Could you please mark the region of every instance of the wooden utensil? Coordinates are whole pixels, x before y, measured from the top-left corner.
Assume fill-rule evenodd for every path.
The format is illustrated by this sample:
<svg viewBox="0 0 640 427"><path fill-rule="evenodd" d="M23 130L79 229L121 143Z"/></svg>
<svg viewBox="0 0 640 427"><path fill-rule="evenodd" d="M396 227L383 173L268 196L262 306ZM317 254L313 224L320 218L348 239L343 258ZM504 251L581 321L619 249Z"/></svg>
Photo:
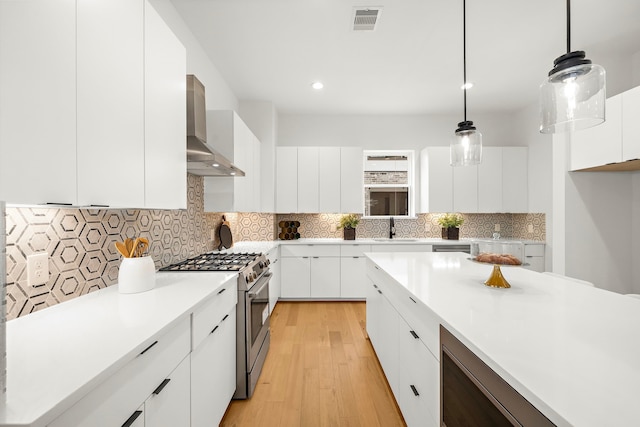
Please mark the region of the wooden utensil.
<svg viewBox="0 0 640 427"><path fill-rule="evenodd" d="M132 258L136 256L136 250L138 246L140 239L141 238L136 238L134 242L133 243L132 248L130 252L130 257Z"/></svg>
<svg viewBox="0 0 640 427"><path fill-rule="evenodd" d="M126 249L127 254L130 254L133 248L133 239L129 238L126 238L124 242Z"/></svg>
<svg viewBox="0 0 640 427"><path fill-rule="evenodd" d="M127 251L126 246L123 242L115 242L115 246L118 251L123 257L128 258L129 258L129 251Z"/></svg>
<svg viewBox="0 0 640 427"><path fill-rule="evenodd" d="M139 243L137 249L137 257L142 257L149 246L149 244L148 239L144 238L145 237L140 237L139 239Z"/></svg>

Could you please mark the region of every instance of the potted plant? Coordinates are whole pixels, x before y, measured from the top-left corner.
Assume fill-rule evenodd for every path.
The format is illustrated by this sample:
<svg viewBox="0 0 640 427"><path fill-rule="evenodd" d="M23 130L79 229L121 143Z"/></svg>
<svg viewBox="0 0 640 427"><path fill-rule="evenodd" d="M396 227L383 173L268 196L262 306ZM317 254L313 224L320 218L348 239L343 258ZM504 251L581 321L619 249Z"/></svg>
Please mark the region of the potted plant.
<svg viewBox="0 0 640 427"><path fill-rule="evenodd" d="M459 226L463 224L464 220L461 214L453 213L447 213L438 218L438 222L442 228L442 239L459 240Z"/></svg>
<svg viewBox="0 0 640 427"><path fill-rule="evenodd" d="M347 214L341 216L339 224L336 229L338 230L342 228L343 230L343 236L344 240L355 240L356 236L356 227L360 221L359 217L354 214Z"/></svg>

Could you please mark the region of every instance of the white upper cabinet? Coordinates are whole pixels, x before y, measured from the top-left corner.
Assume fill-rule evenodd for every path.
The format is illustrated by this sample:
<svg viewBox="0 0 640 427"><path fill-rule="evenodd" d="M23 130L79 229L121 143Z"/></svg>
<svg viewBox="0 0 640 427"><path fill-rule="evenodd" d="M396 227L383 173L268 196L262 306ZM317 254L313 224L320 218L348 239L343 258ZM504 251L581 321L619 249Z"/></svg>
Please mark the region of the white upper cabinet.
<svg viewBox="0 0 640 427"><path fill-rule="evenodd" d="M229 110L209 110L207 114L207 135L208 143L215 149L225 154L233 153L232 163L245 173L245 176L227 177L204 177L204 203L205 211L214 212L262 212L260 187L261 161L261 143L235 111Z"/></svg>
<svg viewBox="0 0 640 427"><path fill-rule="evenodd" d="M165 208L182 209L186 208L186 158L185 154L186 114L185 80L186 76L186 50L149 2L145 2L145 160L145 208Z"/></svg>
<svg viewBox="0 0 640 427"><path fill-rule="evenodd" d="M362 147L340 147L340 211L343 213L353 213L364 214L364 174L363 151ZM335 167L337 160L334 164L334 175L335 173Z"/></svg>
<svg viewBox="0 0 640 427"><path fill-rule="evenodd" d="M127 0L79 0L77 6L77 107L78 205L101 205L113 207L132 207L144 204L144 2Z"/></svg>
<svg viewBox="0 0 640 427"><path fill-rule="evenodd" d="M297 212L306 213L315 213L319 212L319 183L318 154L318 147L298 147L297 155L298 169L298 191Z"/></svg>
<svg viewBox="0 0 640 427"><path fill-rule="evenodd" d="M363 165L363 149L359 147L276 147L276 161L277 165L276 182L276 211L280 213L363 213L364 208Z"/></svg>
<svg viewBox="0 0 640 427"><path fill-rule="evenodd" d="M623 126L622 135L622 161L640 159L640 128L637 123L640 113L640 85L622 94L622 122ZM607 111L607 119L609 112Z"/></svg>
<svg viewBox="0 0 640 427"><path fill-rule="evenodd" d="M502 147L502 209L498 212L519 213L524 213L528 212L528 149L525 147ZM481 179L479 179L481 186L485 186ZM496 187L499 192L500 186Z"/></svg>
<svg viewBox="0 0 640 427"><path fill-rule="evenodd" d="M4 1L0 3L0 199L12 203L36 204L53 203L75 204L77 199L76 184L76 0Z"/></svg>
<svg viewBox="0 0 640 427"><path fill-rule="evenodd" d="M528 152L526 147L484 147L482 163L478 166L462 167L450 167L449 162L449 147L428 147L421 152L421 196L420 205L422 213L437 212L487 213L504 212L523 213L528 211Z"/></svg>
<svg viewBox="0 0 640 427"><path fill-rule="evenodd" d="M50 203L136 208L186 208L185 117L185 99L184 74L186 67L185 50L162 20L145 0L62 0L53 2L1 2L1 75L0 197L11 203L37 204Z"/></svg>
<svg viewBox="0 0 640 427"><path fill-rule="evenodd" d="M337 164L341 163L341 147L318 147L318 174L319 178L318 197L318 212L327 213L338 213L341 209L341 174L336 173Z"/></svg>
<svg viewBox="0 0 640 427"><path fill-rule="evenodd" d="M429 147L421 151L421 185L420 212L426 213L431 212L449 212L453 211L453 169L450 165L450 151L449 147Z"/></svg>
<svg viewBox="0 0 640 427"><path fill-rule="evenodd" d="M578 170L601 166L612 163L617 163L622 161L622 94L606 99L606 118L605 122L597 126L574 132L571 136L571 170Z"/></svg>

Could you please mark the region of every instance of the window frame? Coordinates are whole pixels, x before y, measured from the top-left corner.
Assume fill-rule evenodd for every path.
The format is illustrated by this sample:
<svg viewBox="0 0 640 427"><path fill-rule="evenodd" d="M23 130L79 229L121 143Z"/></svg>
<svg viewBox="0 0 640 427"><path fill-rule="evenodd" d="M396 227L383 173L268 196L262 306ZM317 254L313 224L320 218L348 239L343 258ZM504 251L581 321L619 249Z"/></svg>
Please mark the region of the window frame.
<svg viewBox="0 0 640 427"><path fill-rule="evenodd" d="M408 150L363 150L363 185L362 189L363 199L363 219L386 219L391 218L412 219L416 219L416 210L415 212L416 201L415 160L416 162L415 150ZM385 156L383 155L396 156L406 156L408 164L407 171L407 184L380 184L376 185L366 184L365 176L366 170L366 163L369 156ZM408 205L408 215L365 215L367 209L366 187L390 188L395 187L407 187L409 201Z"/></svg>

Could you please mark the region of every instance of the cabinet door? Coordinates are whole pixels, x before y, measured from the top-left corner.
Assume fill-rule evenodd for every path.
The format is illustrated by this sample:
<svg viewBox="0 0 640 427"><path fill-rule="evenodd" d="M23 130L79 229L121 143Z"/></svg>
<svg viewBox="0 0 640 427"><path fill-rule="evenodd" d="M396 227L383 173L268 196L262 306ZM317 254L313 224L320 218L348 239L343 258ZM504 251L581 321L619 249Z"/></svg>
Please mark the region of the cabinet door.
<svg viewBox="0 0 640 427"><path fill-rule="evenodd" d="M361 256L355 256L351 257L342 257L340 261L340 296L343 298L365 298L367 281L366 274L366 258Z"/></svg>
<svg viewBox="0 0 640 427"><path fill-rule="evenodd" d="M283 298L309 298L311 294L310 287L310 257L293 257L291 258L281 258L281 294Z"/></svg>
<svg viewBox="0 0 640 427"><path fill-rule="evenodd" d="M79 0L77 4L77 150L78 204L83 205L107 205L113 207L144 207L145 188L144 155L144 47L143 39L144 2L127 0Z"/></svg>
<svg viewBox="0 0 640 427"><path fill-rule="evenodd" d="M305 213L315 213L319 212L318 199L319 201L319 190L318 147L298 147L298 212Z"/></svg>
<svg viewBox="0 0 640 427"><path fill-rule="evenodd" d="M640 85L622 94L622 161L640 159L640 129L637 124L637 118L640 117ZM608 119L609 111L607 111L607 121Z"/></svg>
<svg viewBox="0 0 640 427"><path fill-rule="evenodd" d="M227 407L233 396L236 386L236 313L235 308L228 314L228 317L217 325L212 325L212 332L191 354L191 427L201 427L218 425L222 419ZM190 425L186 424L165 424L168 425Z"/></svg>
<svg viewBox="0 0 640 427"><path fill-rule="evenodd" d="M248 212L252 211L253 183L254 178L253 173L253 135L246 125L234 111L233 114L233 124L234 164L245 172L245 176L240 176L232 178L234 185L234 191L233 195L234 203L234 211L239 212Z"/></svg>
<svg viewBox="0 0 640 427"><path fill-rule="evenodd" d="M397 312L385 296L384 291L380 300L380 311L379 336L380 345L375 347L377 355L393 394L397 397L399 390L399 337L398 335L400 318Z"/></svg>
<svg viewBox="0 0 640 427"><path fill-rule="evenodd" d="M340 258L336 257L311 257L310 296L313 298L340 298L340 281L341 277L340 270Z"/></svg>
<svg viewBox="0 0 640 427"><path fill-rule="evenodd" d="M500 212L517 213L524 213L528 212L528 151L526 147L502 147L502 176L505 178L502 180L503 208Z"/></svg>
<svg viewBox="0 0 640 427"><path fill-rule="evenodd" d="M359 147L340 147L340 211L344 213L355 213L364 214L364 168L363 149Z"/></svg>
<svg viewBox="0 0 640 427"><path fill-rule="evenodd" d="M367 334L372 345L377 352L380 345L381 345L380 338L380 332L379 334L380 326L381 308L380 303L382 296L382 292L376 284L367 277L366 280L366 326Z"/></svg>
<svg viewBox="0 0 640 427"><path fill-rule="evenodd" d="M478 166L467 166L465 167L453 167L453 210L456 212L473 213L478 212Z"/></svg>
<svg viewBox="0 0 640 427"><path fill-rule="evenodd" d="M371 251L374 252L432 252L432 245L422 244L410 244L394 243L392 244L375 244L371 246Z"/></svg>
<svg viewBox="0 0 640 427"><path fill-rule="evenodd" d="M253 133L251 134L253 161L251 170L252 176L252 194L250 202L251 212L263 212L262 205L261 176L262 172L261 163L261 142Z"/></svg>
<svg viewBox="0 0 640 427"><path fill-rule="evenodd" d="M76 0L43 1L0 1L0 98L0 199L12 203L41 204L48 202L73 204L77 203L76 181Z"/></svg>
<svg viewBox="0 0 640 427"><path fill-rule="evenodd" d="M606 99L606 121L600 125L574 132L571 136L571 170L578 170L622 161L622 94Z"/></svg>
<svg viewBox="0 0 640 427"><path fill-rule="evenodd" d="M145 208L186 209L186 161L185 152L186 102L185 78L186 74L186 51L184 47L148 1L145 1L144 75L145 149L144 153L145 165Z"/></svg>
<svg viewBox="0 0 640 427"><path fill-rule="evenodd" d="M453 209L453 169L450 165L450 151L449 147L430 147L422 151L421 156L421 189L420 212L426 213L433 212L451 212Z"/></svg>
<svg viewBox="0 0 640 427"><path fill-rule="evenodd" d="M422 342L419 337L404 320L400 319L399 324L399 344L400 350L399 355L400 359L399 366L399 393L396 397L399 405L408 427L419 426L439 426L439 393L440 389L439 374L439 363Z"/></svg>
<svg viewBox="0 0 640 427"><path fill-rule="evenodd" d="M276 209L278 213L290 213L297 212L298 198L298 174L297 151L297 147L276 147Z"/></svg>
<svg viewBox="0 0 640 427"><path fill-rule="evenodd" d="M145 427L182 426L188 426L190 423L190 358L188 355L169 376L159 384L150 397L145 402Z"/></svg>
<svg viewBox="0 0 640 427"><path fill-rule="evenodd" d="M337 166L340 162L341 151L340 147L318 147L319 194L318 207L320 213L339 213L341 204L341 177L337 170Z"/></svg>
<svg viewBox="0 0 640 427"><path fill-rule="evenodd" d="M478 212L483 213L490 213L503 212L503 176L508 177L503 172L503 151L501 147L484 147L482 153L482 161L478 168Z"/></svg>

